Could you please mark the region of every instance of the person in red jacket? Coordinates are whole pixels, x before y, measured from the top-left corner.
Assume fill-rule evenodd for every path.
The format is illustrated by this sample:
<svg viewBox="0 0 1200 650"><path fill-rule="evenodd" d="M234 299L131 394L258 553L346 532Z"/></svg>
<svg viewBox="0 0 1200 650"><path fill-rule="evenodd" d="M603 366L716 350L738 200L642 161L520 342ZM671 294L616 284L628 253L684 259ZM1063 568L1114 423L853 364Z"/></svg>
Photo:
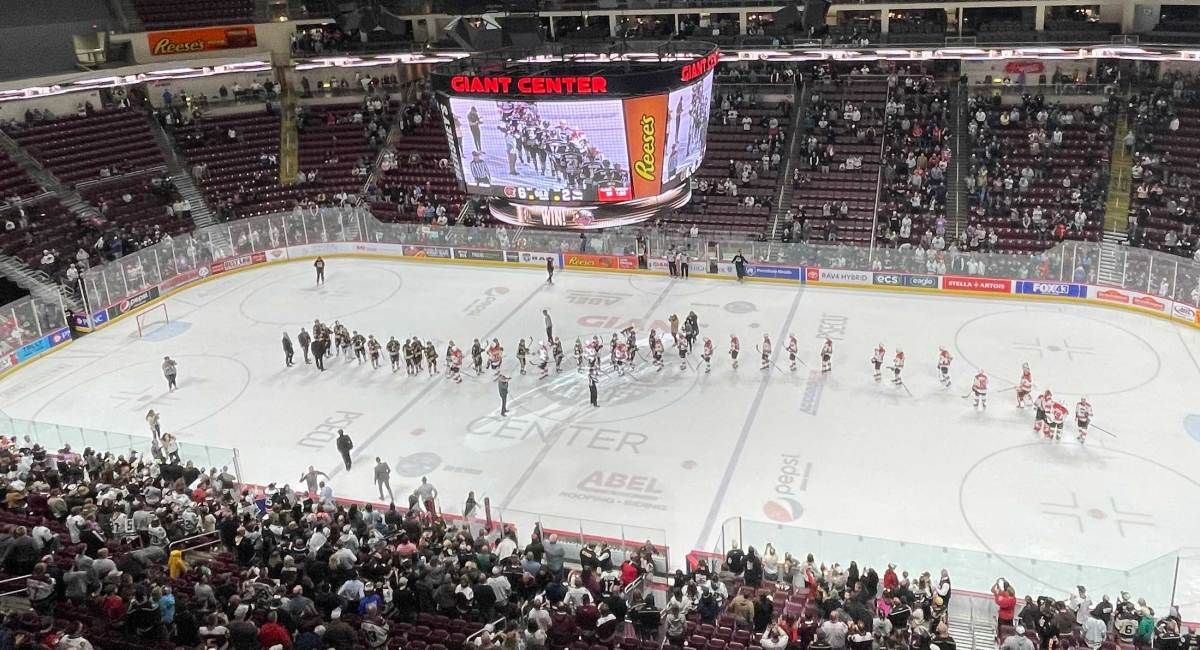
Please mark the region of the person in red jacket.
<svg viewBox="0 0 1200 650"><path fill-rule="evenodd" d="M292 640L287 628L278 623L278 616L276 612L272 611L267 614L267 619L259 629L258 639L261 647L265 650L277 645L287 649L292 648Z"/></svg>
<svg viewBox="0 0 1200 650"><path fill-rule="evenodd" d="M1003 628L1003 626L1012 626L1017 602L1014 588L1005 579L999 578L991 589L995 601L998 607L998 630Z"/></svg>
<svg viewBox="0 0 1200 650"><path fill-rule="evenodd" d="M887 568L883 576L883 586L885 592L894 592L899 586L900 582L895 570L895 564L889 563Z"/></svg>
<svg viewBox="0 0 1200 650"><path fill-rule="evenodd" d="M624 587L632 583L639 577L639 573L637 565L627 558L622 564L620 568L620 584Z"/></svg>

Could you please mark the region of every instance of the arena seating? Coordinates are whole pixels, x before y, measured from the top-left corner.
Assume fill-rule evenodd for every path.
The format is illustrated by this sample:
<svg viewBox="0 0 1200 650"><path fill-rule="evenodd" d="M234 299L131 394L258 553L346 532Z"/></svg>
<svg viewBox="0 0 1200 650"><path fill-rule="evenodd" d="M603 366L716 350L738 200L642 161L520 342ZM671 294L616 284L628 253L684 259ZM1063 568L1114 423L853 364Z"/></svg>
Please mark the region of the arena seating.
<svg viewBox="0 0 1200 650"><path fill-rule="evenodd" d="M199 174L198 185L218 212L227 211L226 217L242 217L270 212L272 203L288 209L286 193L277 190L280 125L278 116L257 111L208 117L176 129L175 140L195 175L198 165L203 171Z"/></svg>
<svg viewBox="0 0 1200 650"><path fill-rule="evenodd" d="M9 208L0 212L0 226L10 221L17 227L12 230L0 229L0 253L17 257L33 268L40 268L43 250L57 250L62 255L70 256L76 249L81 231L73 215L54 196L47 196L17 207ZM20 214L23 210L27 225L22 227Z"/></svg>
<svg viewBox="0 0 1200 650"><path fill-rule="evenodd" d="M966 173L971 195L971 226L979 234L966 243L971 251L984 245L983 231L996 231L998 251L1018 252L1044 250L1063 238L1099 241L1102 231L1111 143L1112 109L1104 103L1067 105L1044 102L1037 96L1003 106L993 98L972 97L968 109L973 147L971 171ZM1081 210L1087 218L1079 228L1074 215ZM1028 179L1028 189L1022 189L1022 175ZM1012 109L1016 108L1018 120L1011 121ZM1055 132L1061 136L1061 144L1054 144ZM1097 116L1092 109L1098 105L1102 112ZM1028 209L1032 219L1024 220Z"/></svg>
<svg viewBox="0 0 1200 650"><path fill-rule="evenodd" d="M198 26L243 24L255 22L254 0L134 0L134 6L146 29L151 30L180 28Z"/></svg>
<svg viewBox="0 0 1200 650"><path fill-rule="evenodd" d="M62 182L70 186L82 181L99 178L108 174L115 175L149 169L165 163L150 131L146 116L139 111L124 109L97 113L86 117L72 116L59 118L34 125L11 126L5 131Z"/></svg>
<svg viewBox="0 0 1200 650"><path fill-rule="evenodd" d="M764 165L762 159L782 149L790 128L790 105L767 104L752 93L726 90L716 84L709 122L705 156L692 181L692 201L676 214L664 219L666 223L686 228L694 223L701 232L759 238L765 235L772 223L772 206L778 192L778 165L770 164ZM747 205L746 197L753 197L755 205Z"/></svg>
<svg viewBox="0 0 1200 650"><path fill-rule="evenodd" d="M461 206L465 199L460 190L452 167L440 165L440 161L449 159L450 153L442 120L437 111L428 110L423 112L422 124L406 130L395 143L395 167L380 172L378 193L371 201L372 212L382 220L394 222L417 221L414 188L420 188L422 197L428 197L431 201L447 203L451 206ZM458 207L452 207L447 210L457 217Z"/></svg>
<svg viewBox="0 0 1200 650"><path fill-rule="evenodd" d="M1131 177L1131 238L1134 245L1190 256L1197 250L1197 238L1200 234L1194 226L1197 197L1200 191L1200 148L1195 141L1200 135L1200 110L1190 105L1195 91L1189 88L1185 97L1181 82L1179 101L1166 89L1146 93L1132 102L1136 109L1133 127L1137 135Z"/></svg>
<svg viewBox="0 0 1200 650"><path fill-rule="evenodd" d="M191 219L183 215L168 214L168 209L180 196L169 186L163 186L163 178L152 173L136 174L89 185L80 190L81 196L99 209L106 225L128 229L131 234L157 231L174 235L193 230L196 226ZM130 198L129 203L123 199L126 195Z"/></svg>
<svg viewBox="0 0 1200 650"><path fill-rule="evenodd" d="M791 206L801 221L808 219L816 222L810 227L813 238L828 239L832 236L839 242L865 244L870 241L877 196L884 110L888 95L887 79L879 76L844 76L838 79L826 78L814 81L809 87L801 136L805 138L797 149L795 187ZM844 112L847 105L857 108L860 115L857 125L853 125ZM850 156L862 162L854 169L846 169L845 164ZM844 214L838 210L843 204L846 209ZM830 146L834 149L831 157L827 152Z"/></svg>
<svg viewBox="0 0 1200 650"><path fill-rule="evenodd" d="M0 202L5 201L13 197L26 198L37 195L42 191L34 180L15 162L4 152L0 150Z"/></svg>

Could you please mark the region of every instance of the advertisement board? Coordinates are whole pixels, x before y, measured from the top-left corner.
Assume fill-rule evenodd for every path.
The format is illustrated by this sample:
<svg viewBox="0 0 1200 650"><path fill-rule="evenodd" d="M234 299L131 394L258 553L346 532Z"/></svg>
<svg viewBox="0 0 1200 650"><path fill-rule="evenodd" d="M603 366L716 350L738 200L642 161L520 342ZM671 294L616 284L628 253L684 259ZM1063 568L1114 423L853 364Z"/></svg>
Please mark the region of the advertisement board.
<svg viewBox="0 0 1200 650"><path fill-rule="evenodd" d="M460 180L468 193L534 202L582 202L623 201L633 197L629 176L630 164L623 102L619 99L564 101L516 101L450 97L448 101L452 135L451 150L458 153L457 169L461 169Z"/></svg>
<svg viewBox="0 0 1200 650"><path fill-rule="evenodd" d="M874 272L872 275L872 284L879 286L885 286L906 287L936 289L939 285L939 276L921 275L914 275L901 273L887 272Z"/></svg>
<svg viewBox="0 0 1200 650"><path fill-rule="evenodd" d="M637 268L637 256L622 256L573 253L564 253L562 257L562 267L567 268L585 268L629 270Z"/></svg>
<svg viewBox="0 0 1200 650"><path fill-rule="evenodd" d="M158 286L152 286L140 292L131 295L115 303L107 309L107 316L109 320L114 319L121 315L137 309L160 296L160 291Z"/></svg>
<svg viewBox="0 0 1200 650"><path fill-rule="evenodd" d="M624 121L626 133L626 140L630 147L628 152L633 192L633 197L647 197L659 194L663 186L663 157L667 126L667 97L662 94L624 100Z"/></svg>
<svg viewBox="0 0 1200 650"><path fill-rule="evenodd" d="M1159 313L1168 313L1170 301L1149 294L1117 288L1092 286L1089 292L1092 298L1099 301L1128 305Z"/></svg>
<svg viewBox="0 0 1200 650"><path fill-rule="evenodd" d="M173 289L196 280L200 277L198 269L193 269L178 274L162 281L158 286L161 295Z"/></svg>
<svg viewBox="0 0 1200 650"><path fill-rule="evenodd" d="M402 249L403 255L409 257L420 257L446 259L452 258L452 249L448 247L432 246L402 245Z"/></svg>
<svg viewBox="0 0 1200 650"><path fill-rule="evenodd" d="M540 266L544 267L547 260L553 260L555 266L561 268L562 264L557 253L552 253L525 251L505 251L505 258L507 262Z"/></svg>
<svg viewBox="0 0 1200 650"><path fill-rule="evenodd" d="M872 273L867 271L831 269L808 267L805 272L806 282L831 282L849 284L873 284Z"/></svg>
<svg viewBox="0 0 1200 650"><path fill-rule="evenodd" d="M1083 285L1068 283L1044 282L1022 280L1016 282L1015 291L1019 294L1087 298L1087 286Z"/></svg>
<svg viewBox="0 0 1200 650"><path fill-rule="evenodd" d="M242 25L207 27L147 32L146 36L150 53L154 56L192 54L223 50L257 47L255 25Z"/></svg>
<svg viewBox="0 0 1200 650"><path fill-rule="evenodd" d="M224 259L216 261L209 265L209 269L212 275L214 275L239 268L260 264L266 262L267 258L265 252L256 252L248 254Z"/></svg>
<svg viewBox="0 0 1200 650"><path fill-rule="evenodd" d="M1012 285L1013 281L1009 279L985 278L966 276L942 276L942 288L946 290L963 291L985 293L1012 293Z"/></svg>
<svg viewBox="0 0 1200 650"><path fill-rule="evenodd" d="M1198 317L1200 314L1195 307L1184 303L1176 302L1172 302L1172 314L1175 318L1191 324L1195 324L1200 323Z"/></svg>
<svg viewBox="0 0 1200 650"><path fill-rule="evenodd" d="M71 339L70 330L66 327L57 329L46 335L36 340L17 349L12 355L15 363L20 363L28 360L50 349L55 346L66 342Z"/></svg>
<svg viewBox="0 0 1200 650"><path fill-rule="evenodd" d="M801 277L801 269L798 267L792 267L761 265L746 265L745 272L747 277L758 278L782 279L799 281Z"/></svg>
<svg viewBox="0 0 1200 650"><path fill-rule="evenodd" d="M499 250L483 249L475 249L453 248L453 255L455 259L493 261L504 261L504 252Z"/></svg>

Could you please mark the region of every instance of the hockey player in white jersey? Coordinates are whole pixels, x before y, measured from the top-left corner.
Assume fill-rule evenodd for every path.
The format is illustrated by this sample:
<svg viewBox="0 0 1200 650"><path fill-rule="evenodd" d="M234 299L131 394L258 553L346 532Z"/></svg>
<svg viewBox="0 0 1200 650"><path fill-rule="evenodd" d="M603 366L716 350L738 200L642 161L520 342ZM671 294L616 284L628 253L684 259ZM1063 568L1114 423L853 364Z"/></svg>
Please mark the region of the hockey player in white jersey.
<svg viewBox="0 0 1200 650"><path fill-rule="evenodd" d="M937 366L939 373L939 382L946 388L950 388L951 384L950 369L951 361L954 359L945 347L940 347L937 362Z"/></svg>
<svg viewBox="0 0 1200 650"><path fill-rule="evenodd" d="M972 385L972 393L974 397L974 408L986 410L987 406L988 378L984 371L981 368L974 378Z"/></svg>

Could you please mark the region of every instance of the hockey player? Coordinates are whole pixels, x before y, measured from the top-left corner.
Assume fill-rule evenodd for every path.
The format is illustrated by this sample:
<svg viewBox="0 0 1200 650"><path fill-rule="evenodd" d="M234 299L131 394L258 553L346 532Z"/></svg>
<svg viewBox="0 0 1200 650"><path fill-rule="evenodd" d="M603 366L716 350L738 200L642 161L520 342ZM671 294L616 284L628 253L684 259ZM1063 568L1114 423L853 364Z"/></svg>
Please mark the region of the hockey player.
<svg viewBox="0 0 1200 650"><path fill-rule="evenodd" d="M355 330L351 338L351 342L356 360L361 364L367 360L366 349L366 338Z"/></svg>
<svg viewBox="0 0 1200 650"><path fill-rule="evenodd" d="M939 371L939 379L941 384L946 388L951 387L951 380L949 372L951 362L953 358L945 347L940 347L937 363L937 367Z"/></svg>
<svg viewBox="0 0 1200 650"><path fill-rule="evenodd" d="M652 329L650 333L650 338L649 342L654 365L657 371L661 371L663 367L663 344L659 335Z"/></svg>
<svg viewBox="0 0 1200 650"><path fill-rule="evenodd" d="M707 373L711 372L711 358L713 354L713 345L711 339L705 336L703 344L703 350L701 356L705 364L705 372Z"/></svg>
<svg viewBox="0 0 1200 650"><path fill-rule="evenodd" d="M520 368L520 374L526 374L526 367L528 351L528 347L525 339L521 338L519 341L516 353Z"/></svg>
<svg viewBox="0 0 1200 650"><path fill-rule="evenodd" d="M689 349L688 337L686 335L677 340L677 345L680 362L680 370L688 369L689 367L686 356L687 357Z"/></svg>
<svg viewBox="0 0 1200 650"><path fill-rule="evenodd" d="M392 371L394 372L398 371L400 363L400 344L393 335L389 340L386 347L390 358Z"/></svg>
<svg viewBox="0 0 1200 650"><path fill-rule="evenodd" d="M577 372L582 372L583 354L583 345L578 337L575 342L573 352L577 367Z"/></svg>
<svg viewBox="0 0 1200 650"><path fill-rule="evenodd" d="M797 340L794 334L789 334L788 340L785 348L789 356L789 370L793 372L797 370L797 355L798 345Z"/></svg>
<svg viewBox="0 0 1200 650"><path fill-rule="evenodd" d="M972 386L972 393L974 397L974 406L977 410L981 408L986 411L987 405L988 377L981 368L974 378Z"/></svg>
<svg viewBox="0 0 1200 650"><path fill-rule="evenodd" d="M436 375L438 372L437 366L438 354L431 340L427 340L424 351L427 364L428 364L428 371L430 376Z"/></svg>
<svg viewBox="0 0 1200 650"><path fill-rule="evenodd" d="M547 343L544 339L539 345L538 354L538 368L542 371L538 379L543 379L547 377L549 372L548 367L550 356Z"/></svg>
<svg viewBox="0 0 1200 650"><path fill-rule="evenodd" d="M461 368L463 361L463 352L455 345L453 341L450 341L447 356L447 363L450 378L457 383L462 383Z"/></svg>
<svg viewBox="0 0 1200 650"><path fill-rule="evenodd" d="M699 333L698 318L694 311L689 311L684 323L685 336L688 340L688 347L690 351L694 346Z"/></svg>
<svg viewBox="0 0 1200 650"><path fill-rule="evenodd" d="M472 364L477 375L481 375L483 368L483 349L478 338L475 338L471 348Z"/></svg>
<svg viewBox="0 0 1200 650"><path fill-rule="evenodd" d="M403 345L403 349L406 366L406 371L409 376L416 374L418 367L418 354L415 349L416 344L412 338L408 338Z"/></svg>
<svg viewBox="0 0 1200 650"><path fill-rule="evenodd" d="M610 360L619 375L624 374L624 365L627 359L627 348L626 344L618 339L614 339L610 353Z"/></svg>
<svg viewBox="0 0 1200 650"><path fill-rule="evenodd" d="M881 372L882 364L884 361L886 350L881 342L875 349L870 361L873 367L873 378L876 383L881 382Z"/></svg>
<svg viewBox="0 0 1200 650"><path fill-rule="evenodd" d="M619 340L618 338L618 334L614 332L610 338L609 344L610 352L610 365L613 370L620 372L620 365L623 360L623 356L619 354L617 346Z"/></svg>
<svg viewBox="0 0 1200 650"><path fill-rule="evenodd" d="M830 372L832 368L833 343L831 339L827 337L825 340L820 353L822 364L821 372L825 373Z"/></svg>
<svg viewBox="0 0 1200 650"><path fill-rule="evenodd" d="M738 358L740 351L740 342L737 336L731 333L730 338L729 351L732 361L732 366L735 371L738 367Z"/></svg>
<svg viewBox="0 0 1200 650"><path fill-rule="evenodd" d="M373 369L378 369L380 366L380 359L381 345L377 339L372 335L368 335L367 346L371 362Z"/></svg>
<svg viewBox="0 0 1200 650"><path fill-rule="evenodd" d="M555 372L557 373L561 372L561 365L564 355L560 338L555 335L552 345L552 353L555 366Z"/></svg>
<svg viewBox="0 0 1200 650"><path fill-rule="evenodd" d="M764 333L761 345L759 349L761 356L761 360L762 364L760 370L769 370L771 363L770 357L772 349L772 345L769 337L770 336Z"/></svg>
<svg viewBox="0 0 1200 650"><path fill-rule="evenodd" d="M1063 425L1069 411L1065 405L1057 401L1053 401L1050 408L1050 415L1054 437L1056 441L1060 440L1063 428Z"/></svg>
<svg viewBox="0 0 1200 650"><path fill-rule="evenodd" d="M488 359L488 369L499 372L503 359L503 349L499 342L495 337L487 349Z"/></svg>
<svg viewBox="0 0 1200 650"><path fill-rule="evenodd" d="M895 353L891 369L894 375L893 380L894 385L899 385L903 384L901 376L905 361L905 356L902 350L898 348Z"/></svg>
<svg viewBox="0 0 1200 650"><path fill-rule="evenodd" d="M1016 398L1018 408L1026 408L1033 385L1030 370L1028 363L1022 363L1022 375L1020 380L1016 389Z"/></svg>
<svg viewBox="0 0 1200 650"><path fill-rule="evenodd" d="M343 354L348 356L350 345L350 334L346 327L339 322L341 321L335 321L333 328L333 335L339 356Z"/></svg>
<svg viewBox="0 0 1200 650"><path fill-rule="evenodd" d="M1077 428L1077 440L1081 443L1085 443L1092 414L1092 408L1086 397L1081 397L1075 408L1075 416Z"/></svg>
<svg viewBox="0 0 1200 650"><path fill-rule="evenodd" d="M636 367L636 357L638 350L636 332L632 326L626 328L624 332L626 339L626 360L631 371Z"/></svg>
<svg viewBox="0 0 1200 650"><path fill-rule="evenodd" d="M1048 389L1034 401L1035 412L1034 433L1036 435L1040 433L1046 438L1051 437L1050 424L1048 413L1053 402L1051 391Z"/></svg>

